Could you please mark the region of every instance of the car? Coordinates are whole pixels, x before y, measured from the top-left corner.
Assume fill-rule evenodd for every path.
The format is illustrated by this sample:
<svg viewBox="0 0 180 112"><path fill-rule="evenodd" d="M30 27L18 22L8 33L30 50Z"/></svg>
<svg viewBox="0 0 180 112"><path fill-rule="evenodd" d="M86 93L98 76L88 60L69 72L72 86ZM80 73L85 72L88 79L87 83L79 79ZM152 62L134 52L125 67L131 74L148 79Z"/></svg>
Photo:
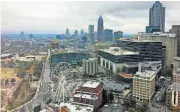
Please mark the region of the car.
<svg viewBox="0 0 180 112"><path fill-rule="evenodd" d="M104 107L110 107L108 105L104 105Z"/></svg>

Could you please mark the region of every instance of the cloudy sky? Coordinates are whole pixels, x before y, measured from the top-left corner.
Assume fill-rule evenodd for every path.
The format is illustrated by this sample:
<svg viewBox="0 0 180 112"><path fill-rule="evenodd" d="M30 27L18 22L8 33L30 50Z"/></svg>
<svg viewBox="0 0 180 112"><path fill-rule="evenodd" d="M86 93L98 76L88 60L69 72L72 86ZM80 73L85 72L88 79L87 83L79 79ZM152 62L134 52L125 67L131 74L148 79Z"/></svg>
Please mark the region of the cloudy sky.
<svg viewBox="0 0 180 112"><path fill-rule="evenodd" d="M104 28L112 29L113 31L117 31L121 30L126 34L136 34L137 32L141 32L145 31L145 26L149 25L149 9L154 2L149 1L149 2L120 2L122 1L112 2L108 1L100 2L92 1L94 2L61 2L63 1L46 2L38 1L40 2L33 1L29 2L25 1L26 2L19 2L16 1L12 2L3 2L2 4L1 25L2 33L18 33L23 30L26 33L65 33L66 28L70 28L70 33L74 33L74 30L84 29L86 32L89 24L95 25L95 31L97 31L97 20L100 14L103 16L104 22ZM180 2L176 1L177 2L162 2L166 9L166 17L165 22L166 20L165 27L167 32L171 27L171 25L176 24L180 24Z"/></svg>

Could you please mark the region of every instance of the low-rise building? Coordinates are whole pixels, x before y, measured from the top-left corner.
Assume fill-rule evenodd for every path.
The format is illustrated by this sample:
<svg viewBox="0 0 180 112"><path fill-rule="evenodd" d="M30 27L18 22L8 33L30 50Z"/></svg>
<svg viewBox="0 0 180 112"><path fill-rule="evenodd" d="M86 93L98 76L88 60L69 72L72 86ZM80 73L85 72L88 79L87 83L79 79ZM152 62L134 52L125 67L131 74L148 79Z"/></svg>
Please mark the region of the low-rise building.
<svg viewBox="0 0 180 112"><path fill-rule="evenodd" d="M73 96L73 100L72 104L75 104L89 106L93 106L93 109L96 110L97 110L97 109L102 103L102 97L103 89L104 87L102 83L93 81L87 81L87 82L83 84L80 88L76 90L75 94Z"/></svg>
<svg viewBox="0 0 180 112"><path fill-rule="evenodd" d="M171 107L169 108L175 111L176 110L180 110L180 83L179 82L175 82L169 86L166 92L166 105L169 107Z"/></svg>
<svg viewBox="0 0 180 112"><path fill-rule="evenodd" d="M137 100L135 101L139 101L141 102L146 101L150 102L151 99L155 92L155 80L156 74L155 76L155 71L147 71L147 70L143 72L136 72L138 73L134 74L133 79L133 97Z"/></svg>

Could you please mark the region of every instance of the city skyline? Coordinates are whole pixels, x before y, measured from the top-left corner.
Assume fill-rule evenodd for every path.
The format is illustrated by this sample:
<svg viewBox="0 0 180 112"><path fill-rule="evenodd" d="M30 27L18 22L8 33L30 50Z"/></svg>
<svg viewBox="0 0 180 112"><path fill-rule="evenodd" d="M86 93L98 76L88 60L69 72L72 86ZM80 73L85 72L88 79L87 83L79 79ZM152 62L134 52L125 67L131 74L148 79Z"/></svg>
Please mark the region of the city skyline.
<svg viewBox="0 0 180 112"><path fill-rule="evenodd" d="M147 2L57 2L59 1L53 2L37 2L34 1L30 2L2 2L2 33L20 33L22 30L26 33L61 33L59 34L65 33L66 28L69 28L71 34L76 30L84 29L86 33L88 30L88 25L91 24L95 26L95 32L97 32L97 21L99 16L102 15L104 22L104 29L113 29L113 31L117 31L121 30L126 34L137 34L137 32L144 32L146 27L149 23L149 10L152 6L155 1ZM165 31L169 31L171 25L180 24L179 18L180 8L180 2L161 2L166 9ZM92 8L86 8L90 6Z"/></svg>

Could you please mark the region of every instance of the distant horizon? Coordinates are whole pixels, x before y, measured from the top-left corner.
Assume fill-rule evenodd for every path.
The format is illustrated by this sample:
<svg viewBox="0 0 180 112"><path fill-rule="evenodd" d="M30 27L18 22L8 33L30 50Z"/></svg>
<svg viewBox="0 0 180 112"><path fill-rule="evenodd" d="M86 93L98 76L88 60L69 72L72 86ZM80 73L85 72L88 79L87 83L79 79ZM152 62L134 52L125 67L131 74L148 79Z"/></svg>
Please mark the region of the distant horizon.
<svg viewBox="0 0 180 112"><path fill-rule="evenodd" d="M24 35L27 37L29 37L29 34L31 34L39 36L41 35L52 36L52 37L56 35L61 35L63 34L55 33L45 33L47 34L43 33L25 33ZM9 38L10 37L17 38L14 36L20 36L20 33L3 33L5 34L1 34L1 36L7 36ZM134 35L136 34L123 34L123 37L129 37ZM72 33L71 35L73 35ZM64 33L64 35L65 35L65 34Z"/></svg>

